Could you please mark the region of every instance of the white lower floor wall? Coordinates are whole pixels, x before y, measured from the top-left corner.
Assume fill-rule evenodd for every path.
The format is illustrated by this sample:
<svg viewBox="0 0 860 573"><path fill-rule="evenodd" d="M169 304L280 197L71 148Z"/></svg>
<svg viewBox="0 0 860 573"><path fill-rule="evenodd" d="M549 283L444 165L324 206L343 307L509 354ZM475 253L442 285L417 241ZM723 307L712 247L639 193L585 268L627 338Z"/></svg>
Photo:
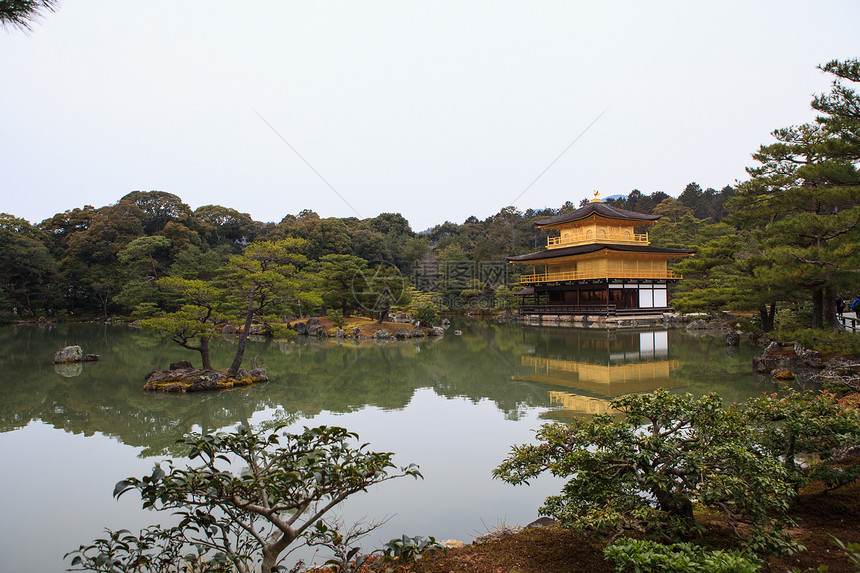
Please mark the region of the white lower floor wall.
<svg viewBox="0 0 860 573"><path fill-rule="evenodd" d="M668 298L666 285L639 285L638 289L639 299L639 308L662 308L668 306Z"/></svg>

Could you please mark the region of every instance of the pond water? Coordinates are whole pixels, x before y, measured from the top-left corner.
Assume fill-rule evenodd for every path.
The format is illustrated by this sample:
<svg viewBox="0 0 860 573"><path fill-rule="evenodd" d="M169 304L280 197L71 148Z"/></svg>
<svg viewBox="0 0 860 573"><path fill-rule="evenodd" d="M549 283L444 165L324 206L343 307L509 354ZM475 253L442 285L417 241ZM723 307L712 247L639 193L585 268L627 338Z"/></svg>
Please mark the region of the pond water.
<svg viewBox="0 0 860 573"><path fill-rule="evenodd" d="M395 452L397 465L419 464L425 480L396 479L348 500L337 510L347 525L361 519L389 521L364 540L368 550L402 534L468 541L498 525L524 525L537 518L543 498L559 491L560 481L545 477L526 487L513 487L490 478L513 444L528 442L542 423L606 411L612 397L662 387L695 394L718 392L726 402L743 400L775 386L751 373L751 358L759 351L744 341L739 349L727 349L721 336L693 336L681 330L557 328L472 321L456 324L443 339L393 343L259 340L249 343L245 362L263 365L271 378L268 384L238 390L196 395L155 395L141 392L144 375L179 359L199 360L199 356L156 334L123 326L87 325L0 327L0 393L0 504L0 571L55 572L66 570L63 554L101 535L104 527L136 529L167 518L141 509L131 494L116 502L111 495L115 483L126 476L143 476L161 459L183 455L175 443L187 431L209 431L278 420L297 428L322 424L345 426L376 450ZM101 361L61 368L49 364L55 350L70 343L101 356ZM221 340L213 349L213 364L227 366L232 354L232 343ZM301 550L289 559L314 560L314 553Z"/></svg>

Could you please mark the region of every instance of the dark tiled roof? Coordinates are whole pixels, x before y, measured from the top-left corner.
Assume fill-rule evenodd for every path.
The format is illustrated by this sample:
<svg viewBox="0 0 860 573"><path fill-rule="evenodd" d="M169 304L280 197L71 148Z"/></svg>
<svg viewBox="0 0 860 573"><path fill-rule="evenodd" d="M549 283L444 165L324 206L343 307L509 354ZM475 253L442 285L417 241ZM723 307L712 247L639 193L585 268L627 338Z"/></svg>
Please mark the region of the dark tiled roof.
<svg viewBox="0 0 860 573"><path fill-rule="evenodd" d="M654 221L660 218L660 216L654 215L648 215L614 207L602 202L590 202L586 206L570 212L548 219L534 222L535 226L542 226L553 225L582 219L594 214L609 218L618 219L649 221Z"/></svg>
<svg viewBox="0 0 860 573"><path fill-rule="evenodd" d="M565 256L585 254L599 251L605 249L622 252L648 253L663 254L673 254L682 255L691 254L695 251L687 249L664 248L641 245L620 245L612 244L594 243L590 244L554 249L550 249L523 255L507 257L507 260L513 262L521 262L556 258Z"/></svg>

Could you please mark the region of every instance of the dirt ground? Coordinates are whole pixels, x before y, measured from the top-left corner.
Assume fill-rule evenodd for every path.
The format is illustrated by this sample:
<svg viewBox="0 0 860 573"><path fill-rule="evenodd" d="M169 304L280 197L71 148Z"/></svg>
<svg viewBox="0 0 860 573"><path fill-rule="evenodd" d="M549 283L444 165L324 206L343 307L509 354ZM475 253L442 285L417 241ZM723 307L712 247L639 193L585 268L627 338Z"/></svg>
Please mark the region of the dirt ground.
<svg viewBox="0 0 860 573"><path fill-rule="evenodd" d="M581 572L593 573L614 572L614 566L602 558L602 542L587 539L554 526L546 528L527 529L515 534L484 544L470 546L424 557L404 571L416 573L556 573ZM831 573L853 573L857 571L841 551L833 544L832 536L846 543L860 542L860 483L825 493L819 487L811 487L802 493L792 513L797 525L791 532L794 538L806 547L805 551L791 557L761 556L765 562L764 572L784 572L796 567L802 572L825 564ZM718 519L704 519L709 531L699 542L714 549L740 548L740 543L725 524Z"/></svg>

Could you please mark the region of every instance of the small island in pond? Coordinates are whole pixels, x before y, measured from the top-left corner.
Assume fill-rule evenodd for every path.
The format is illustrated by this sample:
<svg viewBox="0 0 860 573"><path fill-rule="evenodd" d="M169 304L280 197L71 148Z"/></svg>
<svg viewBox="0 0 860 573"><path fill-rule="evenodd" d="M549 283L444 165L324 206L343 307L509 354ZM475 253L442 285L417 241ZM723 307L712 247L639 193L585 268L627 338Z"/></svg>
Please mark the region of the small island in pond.
<svg viewBox="0 0 860 573"><path fill-rule="evenodd" d="M190 361L181 361L171 364L168 370L152 372L145 379L144 391L185 393L212 390L219 390L245 386L269 381L264 369L256 368L251 370L239 369L234 375L228 371L215 371L194 368Z"/></svg>

